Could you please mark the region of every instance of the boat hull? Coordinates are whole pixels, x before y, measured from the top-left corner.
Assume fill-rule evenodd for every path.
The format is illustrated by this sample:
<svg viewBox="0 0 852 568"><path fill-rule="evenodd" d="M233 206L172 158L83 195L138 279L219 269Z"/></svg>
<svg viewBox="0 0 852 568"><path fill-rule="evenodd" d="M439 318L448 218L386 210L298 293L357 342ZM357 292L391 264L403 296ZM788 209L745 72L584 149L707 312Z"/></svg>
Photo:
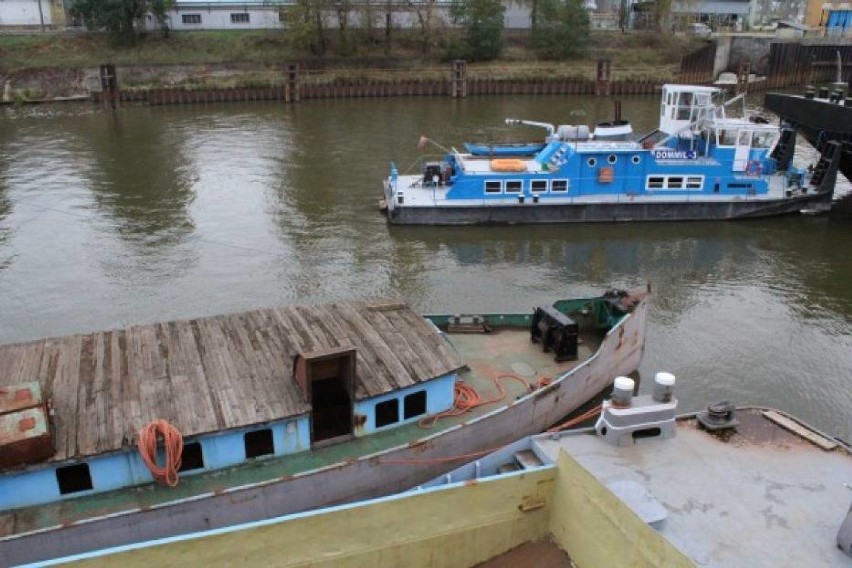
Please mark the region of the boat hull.
<svg viewBox="0 0 852 568"><path fill-rule="evenodd" d="M596 354L546 387L514 401L511 405L407 445L289 477L203 495L154 507L107 515L26 534L0 539L0 565L12 565L39 561L94 550L233 525L403 491L442 474L468 459L470 454L492 450L528 435L542 431L585 403L611 384L616 376L630 373L638 367L644 348L645 326L649 297L645 295L637 301L631 313L607 334ZM459 456L458 461L446 461L447 456Z"/></svg>
<svg viewBox="0 0 852 568"><path fill-rule="evenodd" d="M548 224L584 222L671 221L696 220L727 220L764 217L796 213L802 210L828 210L831 202L831 192L824 192L794 196L776 200L761 199L730 201L718 201L664 202L660 201L588 202L556 204L534 203L530 202L488 206L466 206L444 205L432 207L396 207L388 212L388 219L391 224L442 225L510 224Z"/></svg>

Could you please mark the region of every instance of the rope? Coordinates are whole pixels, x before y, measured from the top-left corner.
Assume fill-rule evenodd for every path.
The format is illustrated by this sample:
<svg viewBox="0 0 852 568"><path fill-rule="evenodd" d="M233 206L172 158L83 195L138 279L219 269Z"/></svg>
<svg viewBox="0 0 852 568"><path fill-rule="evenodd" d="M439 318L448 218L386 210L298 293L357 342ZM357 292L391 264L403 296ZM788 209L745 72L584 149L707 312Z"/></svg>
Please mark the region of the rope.
<svg viewBox="0 0 852 568"><path fill-rule="evenodd" d="M600 414L601 410L601 406L596 406L581 414L560 424L554 426L547 430L548 433L555 432L570 428Z"/></svg>
<svg viewBox="0 0 852 568"><path fill-rule="evenodd" d="M472 410L477 407L501 401L506 397L507 392L500 381L506 379L516 380L531 392L550 384L551 380L545 377L540 377L534 385L529 384L525 379L513 374L503 374L491 378L500 394L490 400L482 400L475 388L461 381L456 382L454 390L454 404L451 409L422 419L417 423L420 428L431 428L442 418L461 415Z"/></svg>
<svg viewBox="0 0 852 568"><path fill-rule="evenodd" d="M179 481L179 471L181 467L181 459L183 448L183 438L179 430L163 419L158 419L146 425L139 431L137 445L141 458L157 482L172 487L176 486ZM165 451L165 463L162 467L157 464L157 446L161 438Z"/></svg>

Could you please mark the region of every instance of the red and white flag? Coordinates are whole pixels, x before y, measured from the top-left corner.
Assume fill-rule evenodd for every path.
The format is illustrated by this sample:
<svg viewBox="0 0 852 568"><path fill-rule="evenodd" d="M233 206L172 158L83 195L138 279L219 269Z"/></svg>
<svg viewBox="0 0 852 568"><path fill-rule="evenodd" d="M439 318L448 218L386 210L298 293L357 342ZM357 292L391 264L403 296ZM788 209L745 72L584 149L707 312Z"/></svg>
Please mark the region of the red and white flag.
<svg viewBox="0 0 852 568"><path fill-rule="evenodd" d="M418 150L424 150L429 142L429 139L426 137L421 135L417 145Z"/></svg>

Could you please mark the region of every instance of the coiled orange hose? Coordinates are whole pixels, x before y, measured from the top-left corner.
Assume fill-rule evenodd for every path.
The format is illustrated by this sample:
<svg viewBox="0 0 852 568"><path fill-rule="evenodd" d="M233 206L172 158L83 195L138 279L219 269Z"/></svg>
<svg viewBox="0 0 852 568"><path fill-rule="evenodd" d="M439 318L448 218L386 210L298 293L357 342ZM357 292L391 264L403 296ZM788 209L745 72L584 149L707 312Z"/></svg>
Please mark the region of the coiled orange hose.
<svg viewBox="0 0 852 568"><path fill-rule="evenodd" d="M157 482L172 487L178 484L181 465L183 446L183 438L179 430L163 419L158 419L146 425L139 431L137 445L141 458ZM157 449L159 439L162 439L165 452L165 463L162 467L157 464Z"/></svg>

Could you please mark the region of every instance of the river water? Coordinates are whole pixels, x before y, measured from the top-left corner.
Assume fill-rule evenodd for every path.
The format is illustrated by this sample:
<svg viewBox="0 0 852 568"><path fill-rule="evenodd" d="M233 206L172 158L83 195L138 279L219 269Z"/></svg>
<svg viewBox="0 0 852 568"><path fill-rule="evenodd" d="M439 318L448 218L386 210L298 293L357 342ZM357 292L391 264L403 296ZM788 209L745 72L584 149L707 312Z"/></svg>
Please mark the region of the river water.
<svg viewBox="0 0 852 568"><path fill-rule="evenodd" d="M459 228L389 227L375 207L390 158L403 170L419 156L416 145L421 133L448 147L466 141L540 137L544 132L500 126L506 117L579 124L611 118L611 99L574 96L508 96L465 99L412 98L176 107L129 106L112 114L88 105L0 108L0 343L283 304L319 302L354 297L397 295L425 312L522 311L548 301L652 282L655 294L649 322L641 391L649 391L654 371L675 372L681 410L695 410L720 399L778 407L843 438L852 439L852 222L801 216L741 222ZM640 132L656 126L657 97L624 97L624 113Z"/></svg>

